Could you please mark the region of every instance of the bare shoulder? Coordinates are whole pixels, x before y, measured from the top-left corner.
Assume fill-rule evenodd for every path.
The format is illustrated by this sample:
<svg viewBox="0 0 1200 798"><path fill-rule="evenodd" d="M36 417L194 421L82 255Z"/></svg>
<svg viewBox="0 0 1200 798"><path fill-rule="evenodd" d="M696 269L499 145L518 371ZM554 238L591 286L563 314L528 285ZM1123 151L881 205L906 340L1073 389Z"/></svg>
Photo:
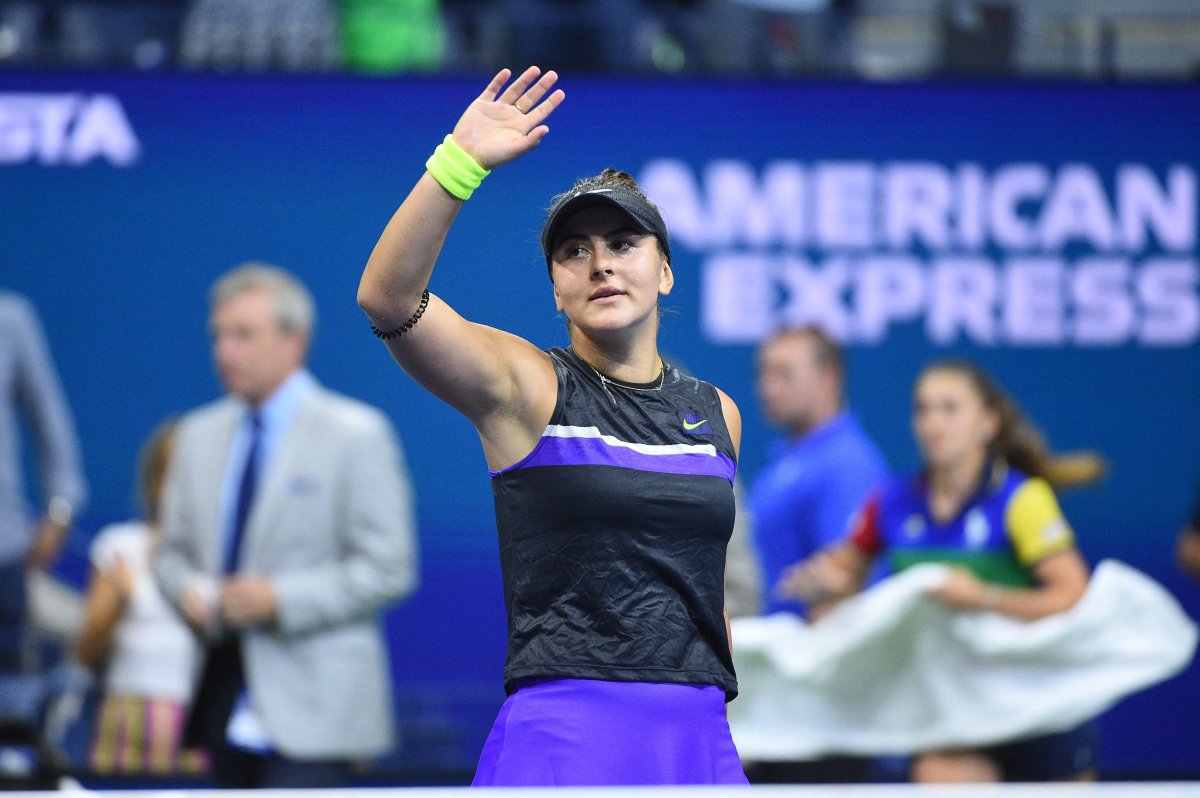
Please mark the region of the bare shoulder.
<svg viewBox="0 0 1200 798"><path fill-rule="evenodd" d="M720 388L715 386L714 387L721 401L722 407L727 416L731 416L736 417L740 422L740 412L735 401L724 391Z"/></svg>
<svg viewBox="0 0 1200 798"><path fill-rule="evenodd" d="M742 422L739 408L733 399L721 389L714 386L720 400L726 425L730 433L735 449L740 450Z"/></svg>

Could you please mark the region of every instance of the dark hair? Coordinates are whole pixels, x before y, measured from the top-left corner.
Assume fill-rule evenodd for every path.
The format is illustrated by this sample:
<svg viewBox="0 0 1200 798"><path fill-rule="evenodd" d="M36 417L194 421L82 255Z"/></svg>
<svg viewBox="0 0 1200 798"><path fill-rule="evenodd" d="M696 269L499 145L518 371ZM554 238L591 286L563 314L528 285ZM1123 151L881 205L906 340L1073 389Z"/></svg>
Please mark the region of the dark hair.
<svg viewBox="0 0 1200 798"><path fill-rule="evenodd" d="M608 166L597 175L578 179L571 188L554 196L547 208L539 229L539 238L542 243L548 269L551 264L551 249L555 243L553 239L562 222L577 210L597 202L609 204L622 210L641 227L655 236L660 254L670 262L670 246L666 226L659 207L648 198L629 173Z"/></svg>
<svg viewBox="0 0 1200 798"><path fill-rule="evenodd" d="M808 323L797 326L789 326L779 329L766 340L767 344L790 338L807 338L813 342L816 359L820 366L835 371L844 382L845 374L845 359L841 344L822 327L814 323Z"/></svg>
<svg viewBox="0 0 1200 798"><path fill-rule="evenodd" d="M965 377L987 407L995 412L999 419L999 430L989 445L989 454L1003 458L1009 464L1028 475L1042 478L1058 489L1075 487L1094 483L1104 476L1106 468L1105 461L1096 452L1087 451L1058 454L1051 452L1041 432L1027 417L1013 398L984 370L970 361L958 359L946 359L927 365L918 376L917 382L933 372L948 372Z"/></svg>
<svg viewBox="0 0 1200 798"><path fill-rule="evenodd" d="M160 423L153 431L141 450L139 458L138 475L138 495L144 511L146 521L153 527L159 522L161 494L173 447L174 435L178 426L178 420L173 418Z"/></svg>

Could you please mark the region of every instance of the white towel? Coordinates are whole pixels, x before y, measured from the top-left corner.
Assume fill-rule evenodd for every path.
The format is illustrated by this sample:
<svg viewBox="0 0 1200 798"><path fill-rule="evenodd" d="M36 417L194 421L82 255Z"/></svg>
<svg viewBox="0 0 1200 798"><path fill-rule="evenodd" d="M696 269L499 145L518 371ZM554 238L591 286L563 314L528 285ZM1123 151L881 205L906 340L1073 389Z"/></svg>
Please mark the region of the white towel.
<svg viewBox="0 0 1200 798"><path fill-rule="evenodd" d="M1148 576L1120 562L1105 559L1096 569L1084 595L1071 610L1033 622L1021 622L996 613L951 611L925 594L947 576L948 567L930 564L913 567L842 603L815 625L788 613L732 621L733 649L741 695L729 705L729 721L740 756L749 761L805 760L831 754L891 755L962 746L976 747L1068 729L1098 715L1127 695L1177 674L1190 663L1197 645L1197 627L1168 592Z"/></svg>

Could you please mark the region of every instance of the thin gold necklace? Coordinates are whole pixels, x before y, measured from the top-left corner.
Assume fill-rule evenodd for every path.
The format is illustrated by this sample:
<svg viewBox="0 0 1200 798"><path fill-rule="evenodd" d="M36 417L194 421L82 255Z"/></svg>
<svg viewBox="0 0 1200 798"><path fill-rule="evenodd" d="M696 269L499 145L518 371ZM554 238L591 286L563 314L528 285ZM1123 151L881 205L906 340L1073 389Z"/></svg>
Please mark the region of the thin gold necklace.
<svg viewBox="0 0 1200 798"><path fill-rule="evenodd" d="M607 389L610 384L628 390L651 392L661 391L665 381L665 363L660 359L660 374L655 384L643 387L629 384L609 378L580 356L571 348L572 353L592 370L600 380L605 391L615 403L617 398Z"/></svg>

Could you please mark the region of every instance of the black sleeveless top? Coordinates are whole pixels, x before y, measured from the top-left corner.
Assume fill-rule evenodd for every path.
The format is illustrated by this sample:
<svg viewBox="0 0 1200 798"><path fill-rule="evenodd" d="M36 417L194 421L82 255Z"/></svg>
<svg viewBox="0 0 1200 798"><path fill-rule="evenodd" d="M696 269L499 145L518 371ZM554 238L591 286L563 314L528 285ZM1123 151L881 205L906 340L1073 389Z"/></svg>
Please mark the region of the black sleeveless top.
<svg viewBox="0 0 1200 798"><path fill-rule="evenodd" d="M557 377L558 395L553 417L533 451L519 463L492 475L508 625L508 647L504 686L511 693L517 680L540 677L719 685L731 699L738 691L723 616L725 554L734 521L732 483L736 467L734 450L715 388L666 365L661 386L635 386L602 377L571 350L549 349Z"/></svg>

